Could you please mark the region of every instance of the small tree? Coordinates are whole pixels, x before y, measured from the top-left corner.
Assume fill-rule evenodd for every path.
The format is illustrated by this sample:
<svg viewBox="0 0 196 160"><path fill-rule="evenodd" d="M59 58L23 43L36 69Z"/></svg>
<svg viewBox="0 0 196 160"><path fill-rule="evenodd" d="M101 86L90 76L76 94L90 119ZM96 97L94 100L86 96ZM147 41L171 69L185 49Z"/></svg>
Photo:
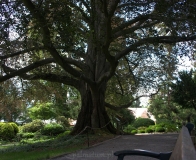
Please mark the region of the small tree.
<svg viewBox="0 0 196 160"><path fill-rule="evenodd" d="M39 103L37 104L33 107L29 109L29 112L30 118L35 119L40 119L44 120L51 119L56 117L56 115L53 104L51 103L43 103L41 104Z"/></svg>

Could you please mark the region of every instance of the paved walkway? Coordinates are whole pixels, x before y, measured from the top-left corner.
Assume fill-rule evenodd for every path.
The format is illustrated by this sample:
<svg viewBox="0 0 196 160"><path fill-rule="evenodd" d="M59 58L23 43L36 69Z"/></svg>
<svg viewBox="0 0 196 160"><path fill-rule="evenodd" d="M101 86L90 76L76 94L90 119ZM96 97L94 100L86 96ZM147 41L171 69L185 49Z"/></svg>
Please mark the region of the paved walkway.
<svg viewBox="0 0 196 160"><path fill-rule="evenodd" d="M153 134L149 135L126 135L120 136L114 139L106 141L95 146L91 147L87 149L81 150L71 154L67 154L59 157L54 158L51 160L117 160L117 157L113 155L114 152L119 150L132 149L140 149L149 150L157 152L165 152L172 151L175 145L178 135L179 134ZM154 158L138 156L127 156L123 159L126 160L153 160Z"/></svg>

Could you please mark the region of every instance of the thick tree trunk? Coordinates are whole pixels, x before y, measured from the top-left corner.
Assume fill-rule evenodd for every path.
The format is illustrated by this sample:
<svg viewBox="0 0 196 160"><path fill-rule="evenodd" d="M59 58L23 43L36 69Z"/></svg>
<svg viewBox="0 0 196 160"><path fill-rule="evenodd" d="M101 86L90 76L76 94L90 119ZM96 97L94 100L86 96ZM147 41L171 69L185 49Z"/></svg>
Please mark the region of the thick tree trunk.
<svg viewBox="0 0 196 160"><path fill-rule="evenodd" d="M110 119L105 109L104 102L105 95L104 93L97 90L97 92L94 88L93 90L86 86L87 87L83 87L80 92L81 96L82 103L80 112L77 119L77 122L71 134L80 134L85 133L85 129L88 125L88 130L90 126L90 128L91 130L96 132L97 129L102 129L108 132L116 134L116 130L110 121Z"/></svg>
<svg viewBox="0 0 196 160"><path fill-rule="evenodd" d="M87 126L91 127L92 130L96 130L97 128L101 128L108 131L112 133L116 133L116 129L114 128L106 111L105 106L105 95L107 82L112 74L114 74L115 67L117 67L117 62L114 63L113 60L114 59L109 53L110 35L111 25L110 27L111 16L109 19L105 11L106 3L102 3L101 1L96 0L92 9L96 12L93 16L92 23L91 22L94 31L90 33L92 35L88 37L88 48L85 61L88 68L85 74L92 83L87 84L89 85L84 84L80 85L80 91L82 102L81 110L78 117L76 126L74 128L72 134L77 134L81 132Z"/></svg>

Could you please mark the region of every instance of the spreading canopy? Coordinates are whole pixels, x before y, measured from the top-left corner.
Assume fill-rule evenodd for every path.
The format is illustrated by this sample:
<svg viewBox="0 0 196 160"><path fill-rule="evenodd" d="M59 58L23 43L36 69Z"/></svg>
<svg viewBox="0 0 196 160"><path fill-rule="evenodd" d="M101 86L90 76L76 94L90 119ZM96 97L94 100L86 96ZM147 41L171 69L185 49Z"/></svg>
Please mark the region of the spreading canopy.
<svg viewBox="0 0 196 160"><path fill-rule="evenodd" d="M114 75L118 78L116 80L120 85L119 80L123 77L127 79L127 83L131 84L137 88L144 79L148 82L158 82L152 78L158 76L158 73L152 71L159 71L161 66L158 60L155 65L150 64L154 59L163 59L168 51L166 44L173 45L177 43L176 47L170 48L177 53L182 54L186 53L187 49L191 49L196 37L195 32L195 15L196 7L194 1L136 0L67 0L45 1L23 0L19 1L5 0L1 2L0 31L0 48L1 72L0 83L16 76L26 80L38 80L40 79L55 82L63 83L74 87L80 92L82 101L81 113L78 118L78 122L76 126L80 128L78 132L87 125L95 127L101 127L108 124L109 119L105 110L105 105L111 108L115 107L104 102L105 98L107 83ZM136 91L134 87L130 87L129 91L134 94ZM128 107L131 103L123 106ZM107 128L111 131L111 126ZM137 75L143 76L138 78Z"/></svg>

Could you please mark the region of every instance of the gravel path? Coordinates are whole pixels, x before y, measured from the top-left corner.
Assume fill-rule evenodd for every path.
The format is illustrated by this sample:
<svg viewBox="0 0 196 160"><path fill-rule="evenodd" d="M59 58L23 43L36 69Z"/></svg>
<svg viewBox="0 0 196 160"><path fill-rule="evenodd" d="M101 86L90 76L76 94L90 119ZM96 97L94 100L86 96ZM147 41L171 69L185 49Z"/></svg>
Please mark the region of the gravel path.
<svg viewBox="0 0 196 160"><path fill-rule="evenodd" d="M175 145L178 135L179 134L152 134L148 135L126 135L120 136L114 139L109 140L87 149L81 150L71 154L68 154L53 158L50 160L117 160L117 157L112 154L116 151L131 149L141 149L148 150L156 152L167 152L172 151ZM127 156L123 159L126 160L155 160L154 158L138 156Z"/></svg>

